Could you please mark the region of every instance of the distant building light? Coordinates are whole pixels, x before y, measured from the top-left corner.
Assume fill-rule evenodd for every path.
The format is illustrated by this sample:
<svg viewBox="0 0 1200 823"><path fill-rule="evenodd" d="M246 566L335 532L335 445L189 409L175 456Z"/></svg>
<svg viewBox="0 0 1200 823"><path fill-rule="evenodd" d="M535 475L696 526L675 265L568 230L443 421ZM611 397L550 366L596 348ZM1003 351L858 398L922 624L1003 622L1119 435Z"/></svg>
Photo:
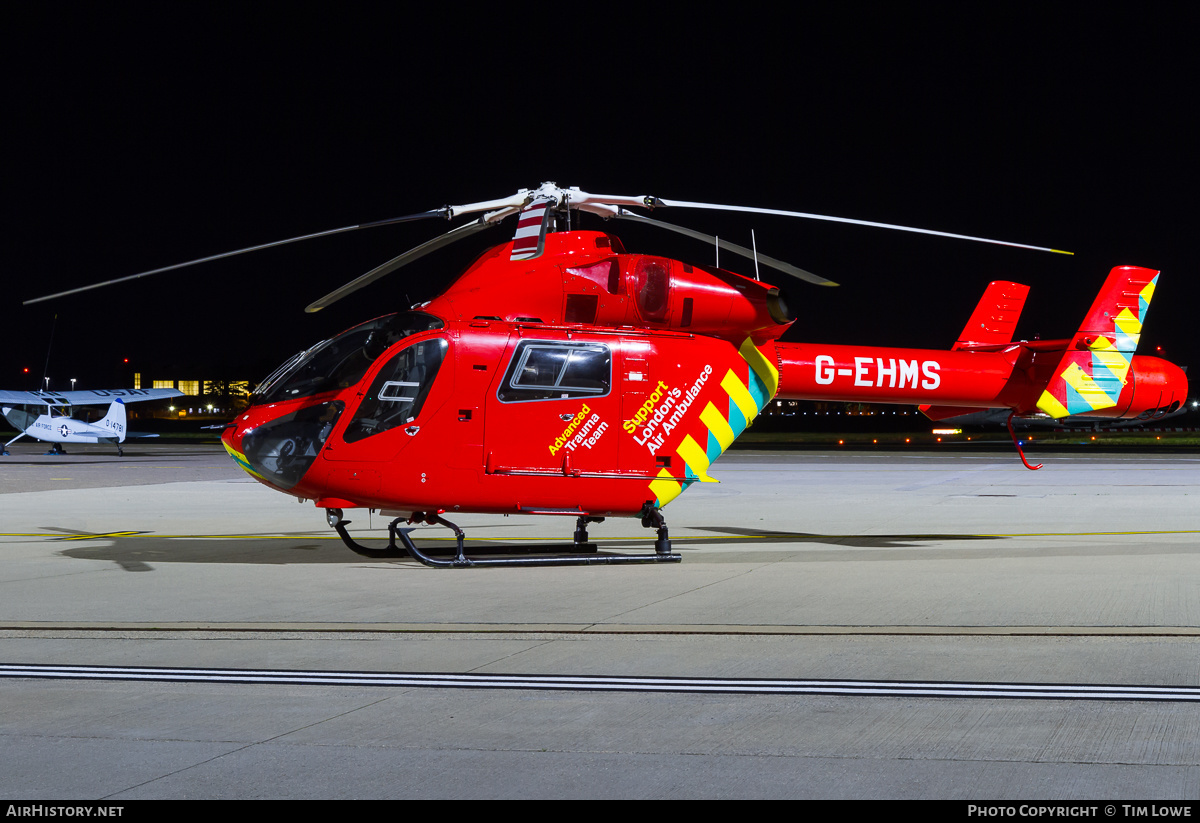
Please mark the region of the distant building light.
<svg viewBox="0 0 1200 823"><path fill-rule="evenodd" d="M936 435L956 435L962 433L962 429L958 428L940 429L936 428L931 431Z"/></svg>

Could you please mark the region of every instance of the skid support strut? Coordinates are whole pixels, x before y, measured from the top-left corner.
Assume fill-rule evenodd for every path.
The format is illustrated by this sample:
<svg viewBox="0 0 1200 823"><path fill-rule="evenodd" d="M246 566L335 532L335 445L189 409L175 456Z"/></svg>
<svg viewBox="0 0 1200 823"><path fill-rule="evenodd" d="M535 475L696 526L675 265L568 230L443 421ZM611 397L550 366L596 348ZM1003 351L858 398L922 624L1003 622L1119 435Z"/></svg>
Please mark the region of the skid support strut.
<svg viewBox="0 0 1200 823"><path fill-rule="evenodd" d="M605 518L601 517L581 516L577 518L576 529L574 535L574 543L577 548L583 549L588 545L589 537L587 530L589 523L597 523L604 522Z"/></svg>
<svg viewBox="0 0 1200 823"><path fill-rule="evenodd" d="M657 539L655 545L656 553L665 556L670 556L671 546L665 521L659 509L647 503L643 510L642 517L642 525L646 528L655 528L657 532Z"/></svg>
<svg viewBox="0 0 1200 823"><path fill-rule="evenodd" d="M457 542L457 549L454 559L442 559L429 556L416 547L410 536L411 529L400 528L403 517L396 518L388 525L389 541L387 548L374 549L363 546L352 539L345 527L350 522L342 520L342 510L332 509L326 511L328 520L348 548L361 555L372 558L388 558L409 556L428 566L440 568L455 568L489 566L554 566L577 565L611 565L641 563L681 562L681 555L670 553L669 541L665 538L665 525L660 527L655 553L634 555L626 554L603 555L598 553L523 557L470 558L464 554L464 532L456 525L440 517L439 513L415 513L406 523L422 523L445 526L453 531ZM581 518L575 534L577 542L582 530L584 544L587 539L586 529L587 521L598 522L603 518ZM397 538L402 545L397 547Z"/></svg>
<svg viewBox="0 0 1200 823"><path fill-rule="evenodd" d="M389 536L389 546L385 549L375 549L363 546L352 539L346 528L351 522L342 519L344 514L341 509L326 509L328 524L334 528L345 545L356 553L369 558L394 558L406 556L406 551L395 545L394 536Z"/></svg>

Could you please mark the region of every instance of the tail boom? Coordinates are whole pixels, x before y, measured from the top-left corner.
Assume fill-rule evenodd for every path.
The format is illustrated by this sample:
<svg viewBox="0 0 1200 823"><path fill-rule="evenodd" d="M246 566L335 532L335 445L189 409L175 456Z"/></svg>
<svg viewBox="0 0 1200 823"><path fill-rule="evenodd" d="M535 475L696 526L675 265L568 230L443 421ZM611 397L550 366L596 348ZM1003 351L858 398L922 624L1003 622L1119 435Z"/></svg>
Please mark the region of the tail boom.
<svg viewBox="0 0 1200 823"><path fill-rule="evenodd" d="M1176 410L1187 399L1188 383L1184 370L1165 360L1134 355L1159 272L1139 267L1124 266L1113 268L1079 330L1068 340L1011 341L1029 288L1006 280L991 283L951 351L784 343L773 344L779 368L779 398L916 405L933 420L957 416L975 409L1007 409L1019 416L1128 418L1151 417Z"/></svg>
<svg viewBox="0 0 1200 823"><path fill-rule="evenodd" d="M1016 368L1019 346L1013 346L1011 351L950 351L877 347L800 344L775 342L780 375L778 398L917 405L925 403L974 408L990 408L1008 405L1027 389L1027 382L1022 371Z"/></svg>
<svg viewBox="0 0 1200 823"><path fill-rule="evenodd" d="M933 419L967 413L974 409L1008 408L1020 416L1045 414L1036 404L1063 356L1063 350L1034 351L1017 342L1000 351L951 351L781 343L773 344L779 368L778 399L918 405ZM1188 397L1188 379L1182 368L1157 357L1133 356L1118 397L1111 405L1084 412L1099 418L1131 418L1175 411Z"/></svg>

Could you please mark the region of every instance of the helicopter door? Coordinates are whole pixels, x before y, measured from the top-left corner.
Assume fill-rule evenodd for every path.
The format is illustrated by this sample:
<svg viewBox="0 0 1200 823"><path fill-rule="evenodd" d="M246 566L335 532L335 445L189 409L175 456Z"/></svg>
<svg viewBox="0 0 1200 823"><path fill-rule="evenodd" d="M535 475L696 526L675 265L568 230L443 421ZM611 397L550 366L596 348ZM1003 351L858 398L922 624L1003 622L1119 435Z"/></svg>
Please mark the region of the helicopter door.
<svg viewBox="0 0 1200 823"><path fill-rule="evenodd" d="M521 339L511 349L512 353L495 392L490 395L485 430L485 469L489 474L524 473L570 475L617 471L619 395L612 392L613 350L607 342L581 340L577 333L570 339Z"/></svg>
<svg viewBox="0 0 1200 823"><path fill-rule="evenodd" d="M453 385L452 368L443 368L449 346L445 338L435 337L413 343L381 359L382 366L373 367L361 385L369 388L357 394L358 404L352 411L344 428L335 434L325 453L330 460L391 461L404 448L417 439L449 395Z"/></svg>

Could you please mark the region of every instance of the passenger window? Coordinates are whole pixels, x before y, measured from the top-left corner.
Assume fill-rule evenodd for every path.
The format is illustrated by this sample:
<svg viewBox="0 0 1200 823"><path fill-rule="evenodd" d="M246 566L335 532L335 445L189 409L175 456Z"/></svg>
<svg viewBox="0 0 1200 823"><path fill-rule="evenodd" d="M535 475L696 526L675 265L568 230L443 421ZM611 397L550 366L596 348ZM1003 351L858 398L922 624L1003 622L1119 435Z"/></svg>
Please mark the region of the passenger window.
<svg viewBox="0 0 1200 823"><path fill-rule="evenodd" d="M444 359L448 346L446 339L436 338L411 345L394 355L377 374L347 428L343 439L349 444L413 421L419 414Z"/></svg>
<svg viewBox="0 0 1200 823"><path fill-rule="evenodd" d="M579 397L595 397L607 394L611 387L611 351L604 344L543 341L520 341L497 394L501 402L518 402Z"/></svg>

